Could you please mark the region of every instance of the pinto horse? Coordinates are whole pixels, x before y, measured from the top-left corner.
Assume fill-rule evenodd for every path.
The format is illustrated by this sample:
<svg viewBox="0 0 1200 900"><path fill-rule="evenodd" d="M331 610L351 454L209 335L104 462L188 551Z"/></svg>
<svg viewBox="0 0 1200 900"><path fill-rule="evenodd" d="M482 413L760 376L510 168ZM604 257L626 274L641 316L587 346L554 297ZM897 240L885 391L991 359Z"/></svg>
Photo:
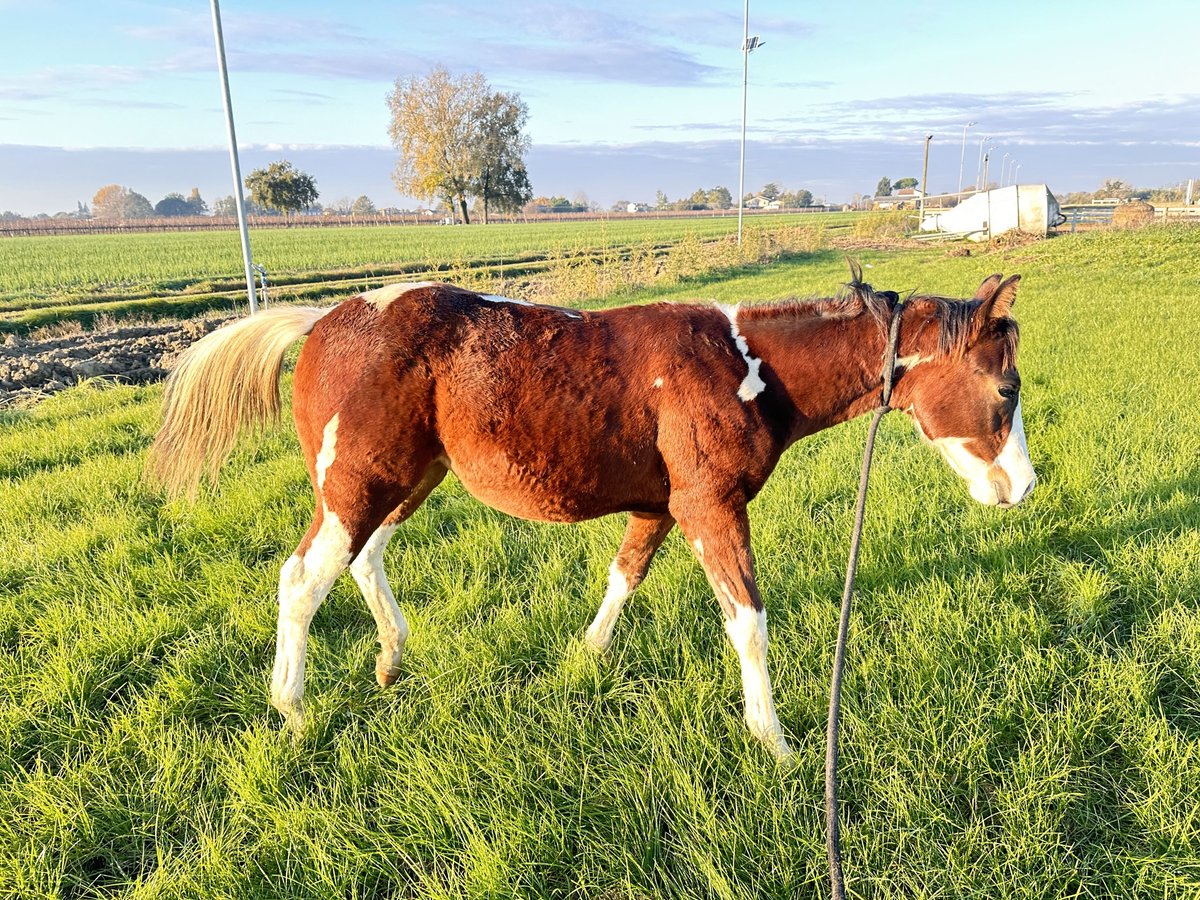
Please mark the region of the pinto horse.
<svg viewBox="0 0 1200 900"><path fill-rule="evenodd" d="M294 369L293 415L316 499L313 522L280 573L278 635L270 698L292 729L303 730L303 682L309 622L340 574L349 567L379 627L376 678L384 688L396 680L409 628L385 577L382 560L390 536L451 470L471 494L498 511L533 520L568 523L626 511L629 523L587 640L600 651L609 645L618 616L671 528L677 523L707 575L741 665L747 726L770 750L783 757L790 752L776 712L766 663L767 623L755 578L747 508L791 443L879 406L882 362L892 317L901 317L891 405L903 410L983 503L1006 508L1020 502L1034 485L1020 414L1016 323L1009 316L1020 276L987 278L970 301L918 295L901 305L895 292L874 291L857 273L839 298L742 306L667 303L579 312L487 295L440 283L396 284L359 295L331 308L278 307L222 327L187 350L166 385L164 422L152 448L151 468L173 493L194 493L205 471L214 479L242 431L279 415L278 377L288 346L308 334Z"/></svg>

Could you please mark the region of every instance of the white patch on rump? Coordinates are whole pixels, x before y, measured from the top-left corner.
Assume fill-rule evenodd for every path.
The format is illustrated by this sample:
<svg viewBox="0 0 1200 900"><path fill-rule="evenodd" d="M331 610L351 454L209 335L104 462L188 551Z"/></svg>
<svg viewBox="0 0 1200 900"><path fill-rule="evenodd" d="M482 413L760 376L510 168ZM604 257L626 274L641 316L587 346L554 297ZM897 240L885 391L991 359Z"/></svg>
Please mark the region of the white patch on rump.
<svg viewBox="0 0 1200 900"><path fill-rule="evenodd" d="M315 464L317 483L319 489L323 489L328 469L336 457L336 440L340 414L335 414L327 423L324 429L322 445L316 457Z"/></svg>
<svg viewBox="0 0 1200 900"><path fill-rule="evenodd" d="M386 308L389 304L410 291L422 288L436 286L436 282L423 281L419 282L405 282L395 283L373 290L365 292L361 295L365 300L381 310Z"/></svg>
<svg viewBox="0 0 1200 900"><path fill-rule="evenodd" d="M525 300L509 298L497 295L479 294L480 298L491 303L504 303L528 307L547 309L551 309L553 311L560 312L569 317L578 319L583 317L580 313L554 307L548 307Z"/></svg>
<svg viewBox="0 0 1200 900"><path fill-rule="evenodd" d="M745 402L752 400L766 388L765 382L761 378L759 374L761 359L752 357L745 337L740 333L737 321L739 309L738 305L732 306L717 304L730 321L732 337L748 368L748 374L742 382L737 393L738 397Z"/></svg>
<svg viewBox="0 0 1200 900"><path fill-rule="evenodd" d="M656 378L652 385L656 388L662 388L664 383L664 379L660 376L660 377Z"/></svg>

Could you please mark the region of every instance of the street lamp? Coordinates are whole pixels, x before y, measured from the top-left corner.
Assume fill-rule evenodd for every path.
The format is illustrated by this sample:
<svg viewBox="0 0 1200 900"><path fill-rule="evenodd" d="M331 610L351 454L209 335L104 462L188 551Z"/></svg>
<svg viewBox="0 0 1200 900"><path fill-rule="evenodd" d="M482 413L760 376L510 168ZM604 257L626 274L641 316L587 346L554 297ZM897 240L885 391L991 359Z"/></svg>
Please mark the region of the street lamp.
<svg viewBox="0 0 1200 900"><path fill-rule="evenodd" d="M1000 171L1000 187L1004 187L1004 177L1008 158L1011 154L1009 152L1005 152L1003 156Z"/></svg>
<svg viewBox="0 0 1200 900"><path fill-rule="evenodd" d="M744 32L742 45L743 61L742 102L742 118L739 181L738 229L737 236L738 246L742 244L743 223L745 155L747 110L748 60L750 52L764 45L758 36L751 37L748 32L748 14L749 0L744 1Z"/></svg>
<svg viewBox="0 0 1200 900"><path fill-rule="evenodd" d="M984 167L984 153L985 145L993 140L991 137L983 136L980 141L979 150L979 158L977 167L976 190L986 190L986 185L983 179Z"/></svg>
<svg viewBox="0 0 1200 900"><path fill-rule="evenodd" d="M1015 172L1014 183L1019 183L1019 172L1022 164L1018 163L1015 167Z"/></svg>
<svg viewBox="0 0 1200 900"><path fill-rule="evenodd" d="M1015 157L1009 162L1008 173L1008 184L1014 184L1013 177L1014 173L1017 162Z"/></svg>
<svg viewBox="0 0 1200 900"><path fill-rule="evenodd" d="M960 156L960 174L958 186L958 194L961 195L962 189L963 175L965 159L965 146L967 130L978 122L970 121L964 125L961 151ZM956 204L961 197L956 197Z"/></svg>

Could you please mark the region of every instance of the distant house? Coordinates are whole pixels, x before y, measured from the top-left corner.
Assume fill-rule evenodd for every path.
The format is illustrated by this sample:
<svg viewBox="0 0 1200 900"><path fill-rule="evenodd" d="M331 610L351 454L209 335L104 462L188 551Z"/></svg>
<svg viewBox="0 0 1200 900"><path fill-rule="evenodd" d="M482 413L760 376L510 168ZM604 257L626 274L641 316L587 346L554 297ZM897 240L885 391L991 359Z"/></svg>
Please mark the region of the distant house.
<svg viewBox="0 0 1200 900"><path fill-rule="evenodd" d="M639 203L631 202L627 204L626 211L630 213L635 213L648 212L651 208L649 204L645 203Z"/></svg>
<svg viewBox="0 0 1200 900"><path fill-rule="evenodd" d="M746 209L782 209L782 203L777 199L773 200L769 200L761 194L756 194L744 203Z"/></svg>
<svg viewBox="0 0 1200 900"><path fill-rule="evenodd" d="M872 198L874 208L883 210L890 209L896 209L915 208L918 203L925 195L921 190L914 188L904 188L896 191L890 196Z"/></svg>

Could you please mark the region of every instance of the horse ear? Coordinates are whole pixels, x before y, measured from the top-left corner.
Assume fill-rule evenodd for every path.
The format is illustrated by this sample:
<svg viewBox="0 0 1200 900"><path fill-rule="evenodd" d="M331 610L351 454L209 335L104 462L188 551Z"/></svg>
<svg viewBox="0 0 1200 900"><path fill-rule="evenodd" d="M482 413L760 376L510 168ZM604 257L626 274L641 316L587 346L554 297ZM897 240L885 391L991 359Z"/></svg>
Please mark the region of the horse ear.
<svg viewBox="0 0 1200 900"><path fill-rule="evenodd" d="M1010 317L1015 298L1018 285L1021 279L1021 275L1013 275L998 285L990 295L981 305L979 313L980 321ZM992 276L997 279L1001 276Z"/></svg>
<svg viewBox="0 0 1200 900"><path fill-rule="evenodd" d="M983 301L989 300L1002 280L1003 276L1000 272L990 276L984 280L976 291L973 299Z"/></svg>

